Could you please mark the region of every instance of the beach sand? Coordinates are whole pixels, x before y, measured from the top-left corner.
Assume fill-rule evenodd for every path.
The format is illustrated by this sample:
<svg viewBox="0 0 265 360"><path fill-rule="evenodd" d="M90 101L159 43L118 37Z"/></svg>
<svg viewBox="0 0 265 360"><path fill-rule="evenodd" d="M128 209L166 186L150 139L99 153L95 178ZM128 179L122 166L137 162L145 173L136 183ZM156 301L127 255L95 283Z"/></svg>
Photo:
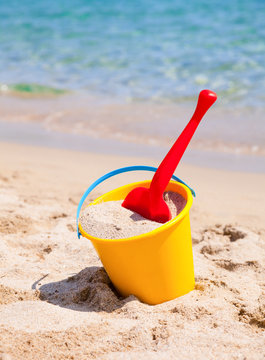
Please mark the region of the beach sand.
<svg viewBox="0 0 265 360"><path fill-rule="evenodd" d="M156 166L160 161L149 159L103 155L73 151L0 143L0 237L0 360L35 359L243 359L264 359L265 299L264 269L265 257L265 231L264 227L265 211L264 174L239 173L203 168L181 164L176 174L196 190L197 196L190 212L196 283L195 290L180 298L155 306L150 306L140 302L133 296L123 299L115 291L90 241L76 236L75 216L78 203L84 191L98 177L118 167L139 164ZM99 186L87 199L93 199L106 191L129 182L150 178L150 174L132 173L116 177Z"/></svg>

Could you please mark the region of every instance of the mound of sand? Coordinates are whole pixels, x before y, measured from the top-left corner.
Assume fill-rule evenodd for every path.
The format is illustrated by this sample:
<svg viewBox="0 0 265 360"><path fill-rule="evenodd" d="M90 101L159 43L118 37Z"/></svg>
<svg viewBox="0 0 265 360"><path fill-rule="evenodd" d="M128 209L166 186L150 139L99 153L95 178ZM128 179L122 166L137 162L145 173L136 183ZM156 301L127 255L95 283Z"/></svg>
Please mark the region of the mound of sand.
<svg viewBox="0 0 265 360"><path fill-rule="evenodd" d="M106 239L118 239L127 238L147 233L160 227L162 224L145 218L137 213L126 208L122 207L122 200L116 201L103 202L93 206L88 206L81 215L80 220L81 225L85 232L96 237ZM176 217L184 208L186 204L184 197L177 193L171 192L164 192L164 199L169 208L172 218Z"/></svg>

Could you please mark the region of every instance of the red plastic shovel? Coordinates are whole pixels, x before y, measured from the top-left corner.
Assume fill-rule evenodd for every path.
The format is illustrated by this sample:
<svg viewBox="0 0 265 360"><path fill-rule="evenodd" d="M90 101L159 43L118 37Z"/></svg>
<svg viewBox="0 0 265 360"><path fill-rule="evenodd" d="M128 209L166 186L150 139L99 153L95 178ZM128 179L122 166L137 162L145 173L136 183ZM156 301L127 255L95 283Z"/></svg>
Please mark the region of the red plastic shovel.
<svg viewBox="0 0 265 360"><path fill-rule="evenodd" d="M154 175L149 189L141 187L135 188L127 195L122 204L123 207L136 212L146 218L157 222L164 223L171 219L171 214L169 209L163 198L163 194L172 176L196 129L204 115L217 99L217 95L213 92L209 90L204 90L200 92L196 109L191 119L185 128L161 163Z"/></svg>

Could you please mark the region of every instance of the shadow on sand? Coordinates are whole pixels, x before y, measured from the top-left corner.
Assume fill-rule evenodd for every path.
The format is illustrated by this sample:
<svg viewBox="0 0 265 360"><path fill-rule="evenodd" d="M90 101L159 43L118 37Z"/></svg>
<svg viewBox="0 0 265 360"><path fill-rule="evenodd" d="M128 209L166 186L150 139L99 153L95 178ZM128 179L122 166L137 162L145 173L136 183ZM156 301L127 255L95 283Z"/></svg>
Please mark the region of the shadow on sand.
<svg viewBox="0 0 265 360"><path fill-rule="evenodd" d="M114 287L103 267L98 267L94 266L92 267L88 267L84 269L77 274L60 281L48 283L41 286L38 289L40 293L40 299L61 307L67 308L78 311L90 311L99 312L104 311L109 313L123 307L128 302L136 299L133 295L126 298L120 296ZM36 289L36 285L41 279L32 285L32 289Z"/></svg>

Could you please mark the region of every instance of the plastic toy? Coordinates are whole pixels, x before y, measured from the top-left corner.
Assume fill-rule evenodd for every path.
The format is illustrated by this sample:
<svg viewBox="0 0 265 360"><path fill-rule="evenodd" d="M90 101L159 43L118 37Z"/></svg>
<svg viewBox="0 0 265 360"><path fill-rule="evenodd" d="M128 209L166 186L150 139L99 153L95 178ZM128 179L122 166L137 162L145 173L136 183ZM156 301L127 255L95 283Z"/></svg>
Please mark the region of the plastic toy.
<svg viewBox="0 0 265 360"><path fill-rule="evenodd" d="M150 188L145 188L141 187L135 188L128 194L122 204L122 206L136 212L146 218L157 222L164 223L171 219L171 213L166 203L163 198L163 194L175 170L187 147L198 125L207 111L217 99L217 95L213 92L209 90L204 90L200 92L196 109L191 119L166 156L161 163L153 177Z"/></svg>

